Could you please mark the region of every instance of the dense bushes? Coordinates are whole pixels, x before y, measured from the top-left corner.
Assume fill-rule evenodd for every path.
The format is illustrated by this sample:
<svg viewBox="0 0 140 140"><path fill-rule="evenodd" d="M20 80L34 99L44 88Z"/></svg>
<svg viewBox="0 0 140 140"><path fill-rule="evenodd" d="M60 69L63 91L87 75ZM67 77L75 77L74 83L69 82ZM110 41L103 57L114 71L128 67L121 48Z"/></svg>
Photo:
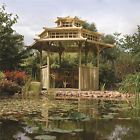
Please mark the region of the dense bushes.
<svg viewBox="0 0 140 140"><path fill-rule="evenodd" d="M106 86L103 88L107 89L111 89L114 88L114 84L115 84L117 80L114 69L112 69L112 67L106 64L102 65L100 65L99 77L100 83L100 87L102 85Z"/></svg>
<svg viewBox="0 0 140 140"><path fill-rule="evenodd" d="M4 79L6 80L1 80L0 83L0 93L3 95L14 95L16 93L20 93L21 91L21 85L20 87L17 83Z"/></svg>
<svg viewBox="0 0 140 140"><path fill-rule="evenodd" d="M7 95L13 95L15 93L21 93L22 89L22 86L25 84L27 76L25 72L17 71L5 71L7 72L2 73L4 72L0 72L0 94L2 95L6 94Z"/></svg>
<svg viewBox="0 0 140 140"><path fill-rule="evenodd" d="M14 82L21 86L25 84L25 81L27 76L25 72L17 71L13 71L9 72L11 71L6 71L4 74L6 79Z"/></svg>

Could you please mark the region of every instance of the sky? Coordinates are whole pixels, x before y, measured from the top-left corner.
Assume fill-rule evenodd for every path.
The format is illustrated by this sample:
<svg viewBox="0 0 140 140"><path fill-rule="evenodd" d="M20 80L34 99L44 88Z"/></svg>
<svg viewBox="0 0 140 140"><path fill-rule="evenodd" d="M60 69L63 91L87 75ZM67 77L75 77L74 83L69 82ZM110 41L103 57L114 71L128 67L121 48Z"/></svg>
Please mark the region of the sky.
<svg viewBox="0 0 140 140"><path fill-rule="evenodd" d="M16 14L19 16L18 23L14 24L14 29L20 34L24 35L24 40L26 45L29 45L33 43L33 39L37 37L34 35L36 35L43 31L43 27L54 27L55 25L54 23L57 17L73 16L71 17L77 16L84 20L85 20L90 23L94 22L99 32L107 34L112 34L116 32L124 34L131 34L137 31L137 25L140 25L140 0L0 0L0 5L5 4L6 4L6 11L11 13Z"/></svg>

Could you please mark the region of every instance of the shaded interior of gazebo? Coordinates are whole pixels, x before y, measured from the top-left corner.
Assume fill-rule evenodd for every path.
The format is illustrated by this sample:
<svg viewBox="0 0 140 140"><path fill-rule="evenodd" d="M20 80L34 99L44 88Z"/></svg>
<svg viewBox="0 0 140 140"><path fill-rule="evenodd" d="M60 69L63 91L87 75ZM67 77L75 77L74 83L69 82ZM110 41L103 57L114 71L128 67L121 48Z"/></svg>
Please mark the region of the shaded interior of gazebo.
<svg viewBox="0 0 140 140"><path fill-rule="evenodd" d="M38 50L40 53L40 63L41 67L40 72L40 80L42 87L43 88L48 90L52 88L73 88L81 90L98 90L99 88L99 54L102 49L112 47L114 46L101 42L101 34L87 30L82 28L83 21L76 17L73 18L67 17L64 18L58 18L56 22L57 23L57 27L53 28L47 28L45 27L43 32L39 35L39 38L35 40L31 47L34 49ZM61 69L63 68L55 69L51 69L50 64L50 59L55 53L58 54L60 64L63 56L62 54L69 53L73 53L77 55L78 57L78 64L77 68L73 69ZM90 65L87 65L87 60L88 56L93 54L94 52L96 55L93 59L95 58L95 62L97 62L93 64L91 61ZM42 65L42 53L44 50L47 54L47 65L45 66ZM82 55L84 55L85 61L86 62L82 63Z"/></svg>

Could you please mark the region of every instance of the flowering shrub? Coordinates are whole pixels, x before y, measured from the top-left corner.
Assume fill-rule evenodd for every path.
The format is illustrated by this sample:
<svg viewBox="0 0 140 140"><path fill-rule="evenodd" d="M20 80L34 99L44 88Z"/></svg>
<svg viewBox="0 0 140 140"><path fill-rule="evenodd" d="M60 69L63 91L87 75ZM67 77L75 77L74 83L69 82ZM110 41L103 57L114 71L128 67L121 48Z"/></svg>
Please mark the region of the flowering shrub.
<svg viewBox="0 0 140 140"><path fill-rule="evenodd" d="M25 84L25 79L26 81L27 76L25 72L17 71L13 71L9 72L11 71L7 71L3 74L5 74L5 78L8 80L15 82L20 85L21 85L21 86Z"/></svg>
<svg viewBox="0 0 140 140"><path fill-rule="evenodd" d="M22 86L26 84L25 83L27 78L27 76L25 72L17 71L7 71L3 73L1 71L0 74L0 95L2 94L13 95L15 93L20 93L22 89Z"/></svg>
<svg viewBox="0 0 140 140"><path fill-rule="evenodd" d="M12 81L6 80L1 80L0 83L0 94L14 95L16 93L20 93L21 91L21 86L20 86L16 83Z"/></svg>

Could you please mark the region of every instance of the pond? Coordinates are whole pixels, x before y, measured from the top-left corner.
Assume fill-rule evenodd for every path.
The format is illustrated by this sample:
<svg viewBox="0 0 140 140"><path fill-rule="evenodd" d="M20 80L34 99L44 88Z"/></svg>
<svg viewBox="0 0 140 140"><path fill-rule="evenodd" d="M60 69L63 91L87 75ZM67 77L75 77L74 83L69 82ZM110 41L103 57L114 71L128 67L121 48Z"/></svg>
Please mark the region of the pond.
<svg viewBox="0 0 140 140"><path fill-rule="evenodd" d="M49 99L46 97L40 97L42 98L30 99L0 99L0 108L1 112L0 117L0 140L133 140L140 140L140 135L139 131L140 129L140 125L139 112L132 110L123 102L113 101L91 100L65 101L67 100L55 100L51 98Z"/></svg>

